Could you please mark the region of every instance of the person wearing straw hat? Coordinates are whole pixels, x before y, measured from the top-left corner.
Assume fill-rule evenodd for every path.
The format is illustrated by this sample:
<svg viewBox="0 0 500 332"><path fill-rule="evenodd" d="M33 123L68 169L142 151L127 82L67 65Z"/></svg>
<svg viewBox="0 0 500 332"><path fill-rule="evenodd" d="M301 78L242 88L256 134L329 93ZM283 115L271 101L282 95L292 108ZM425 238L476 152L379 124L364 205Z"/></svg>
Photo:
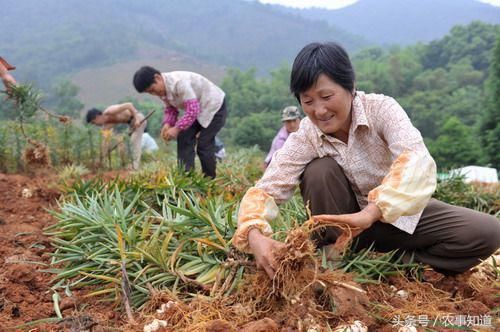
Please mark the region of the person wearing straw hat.
<svg viewBox="0 0 500 332"><path fill-rule="evenodd" d="M296 132L299 128L301 116L300 111L297 106L286 106L282 111L281 118L283 125L274 138L270 149L265 159L264 164L264 168L267 168L275 152L281 148L291 133Z"/></svg>

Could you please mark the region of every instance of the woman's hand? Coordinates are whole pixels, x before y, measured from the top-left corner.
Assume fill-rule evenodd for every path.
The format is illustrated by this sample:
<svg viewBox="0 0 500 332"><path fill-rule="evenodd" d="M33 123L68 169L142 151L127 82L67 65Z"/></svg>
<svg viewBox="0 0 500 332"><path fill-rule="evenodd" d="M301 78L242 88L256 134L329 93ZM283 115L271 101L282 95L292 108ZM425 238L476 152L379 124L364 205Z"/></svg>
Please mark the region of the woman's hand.
<svg viewBox="0 0 500 332"><path fill-rule="evenodd" d="M357 213L338 215L319 215L313 216L313 219L317 225L323 224L326 226L331 223L347 225L352 231L348 233L345 232L337 238L336 246L341 247L347 243L349 239L357 236L366 229L370 228L373 224L375 222L381 219L382 214L379 208L373 203L369 203L364 209Z"/></svg>
<svg viewBox="0 0 500 332"><path fill-rule="evenodd" d="M162 128L160 133L163 140L164 140L167 142L171 140L176 139L179 134L181 130L177 127L173 126L173 127L167 124L165 124Z"/></svg>
<svg viewBox="0 0 500 332"><path fill-rule="evenodd" d="M167 134L169 129L171 128L170 125L166 124L162 127L161 131L160 136L161 134L162 139L166 141L167 143L169 140L169 138Z"/></svg>
<svg viewBox="0 0 500 332"><path fill-rule="evenodd" d="M274 277L277 267L277 263L275 260L275 251L286 246L284 243L274 240L262 234L259 229L253 229L249 231L248 237L249 245L252 253L254 256L256 261L257 267L265 270L265 271L271 279Z"/></svg>
<svg viewBox="0 0 500 332"><path fill-rule="evenodd" d="M179 134L181 130L177 127L173 126L174 127L171 127L167 130L166 130L165 134L166 138L164 137L167 141L171 140L176 139ZM162 131L162 136L163 134L163 129Z"/></svg>
<svg viewBox="0 0 500 332"><path fill-rule="evenodd" d="M380 210L374 203L370 203L362 210L358 212L349 214L341 214L337 215L333 214L324 214L313 216L314 224L316 225L333 226L338 225L340 226L345 225L349 227L349 231L342 230L342 232L337 238L333 247L336 250L344 250L348 245L351 239L359 235L366 229L370 228L373 224L383 216Z"/></svg>

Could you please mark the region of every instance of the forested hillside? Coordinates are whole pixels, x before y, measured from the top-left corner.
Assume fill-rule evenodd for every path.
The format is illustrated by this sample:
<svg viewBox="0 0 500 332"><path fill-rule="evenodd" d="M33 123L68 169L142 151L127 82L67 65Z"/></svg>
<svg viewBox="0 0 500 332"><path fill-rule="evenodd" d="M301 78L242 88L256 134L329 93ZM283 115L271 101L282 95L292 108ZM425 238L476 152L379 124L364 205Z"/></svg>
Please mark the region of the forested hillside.
<svg viewBox="0 0 500 332"><path fill-rule="evenodd" d="M357 72L357 85L360 90L393 96L400 102L424 137L440 168L449 168L469 164L500 166L498 153L500 110L499 101L498 46L494 57L495 42L500 34L500 26L477 22L462 26L456 26L444 37L425 44L387 48L377 46L356 51L363 42L328 27L326 23L311 22L257 3L223 0L215 2L204 2L200 0L170 1L151 0L146 3L135 3L123 0L110 0L103 3L92 0L86 2L54 0L42 5L35 1L25 0L15 3L8 0L0 27L11 33L1 34L1 53L17 64L16 77L21 81L35 81L37 87L54 87L44 102L56 112L79 118L86 102L79 93L80 88L61 78L70 77L76 82L96 88L103 94L112 94L114 98L96 97L91 101L101 106L137 97L130 84L131 73L146 60L163 70L184 69L199 71L221 84L227 93L230 115L222 134L227 144L243 146L259 145L262 150L267 150L276 131L280 127L279 112L285 105L297 103L288 92L290 64L298 50L310 40L336 40L348 48ZM134 100L142 111L161 108L158 102ZM161 113L157 111L149 126L153 134L158 133ZM0 110L1 118L14 118L8 103L1 103Z"/></svg>
<svg viewBox="0 0 500 332"><path fill-rule="evenodd" d="M476 20L488 23L500 24L500 8L474 0L358 0L354 5L335 10L330 10L318 8L304 9L294 9L276 6L285 12L291 12L304 17L328 22L347 31L363 37L378 45L387 44L411 45L420 42L428 42L443 37L454 25L464 25Z"/></svg>
<svg viewBox="0 0 500 332"><path fill-rule="evenodd" d="M112 0L102 1L54 0L48 1L26 0L3 0L1 8L0 34L0 53L18 66L16 73L20 79L33 81L44 87L49 87L57 76L75 74L83 69L105 66L129 60L150 59L161 54L174 51L213 64L243 68L257 67L262 73L293 56L302 45L311 40L337 39L353 52L367 44L360 39L322 22L315 22L276 10L258 3L228 0L207 1L201 0L156 0L144 1Z"/></svg>

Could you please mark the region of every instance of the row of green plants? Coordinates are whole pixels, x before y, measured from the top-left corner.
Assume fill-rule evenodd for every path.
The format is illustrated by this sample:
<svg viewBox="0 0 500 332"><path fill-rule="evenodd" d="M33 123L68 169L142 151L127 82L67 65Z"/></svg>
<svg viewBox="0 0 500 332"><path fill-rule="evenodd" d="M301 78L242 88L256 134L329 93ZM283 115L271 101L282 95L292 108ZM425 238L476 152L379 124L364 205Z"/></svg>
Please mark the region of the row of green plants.
<svg viewBox="0 0 500 332"><path fill-rule="evenodd" d="M254 184L262 174L260 166L262 153L256 148L233 151L218 167L218 177L212 181L197 171L187 173L175 167L175 156L169 156L166 160L146 163L139 172L132 173L126 178L105 179L98 177L84 181L78 172L78 167L68 167L60 173L60 184L64 195L53 213L57 221L45 231L51 236L54 249L51 262L46 271L54 275L53 295L55 311L62 318L58 307L61 300L76 290L85 290L86 297L96 297L100 301L112 303L117 309L125 307L130 312L143 309L160 290L168 290L178 298L187 300L200 294L213 297L226 296L234 292L245 275L256 270L251 257L236 251L230 243L236 227L238 203L248 187ZM354 280L360 283L376 283L401 273L419 279L424 268L419 264L403 262L401 254L395 251L379 255L369 248L358 252L347 251L335 261L327 260L324 252L318 252L322 268L354 273ZM439 183L435 197L450 203L465 206L493 214L499 215L499 189L482 190L456 177ZM275 238L283 241L288 231L299 225L308 218L298 191L294 197L280 208L280 215L274 222Z"/></svg>
<svg viewBox="0 0 500 332"><path fill-rule="evenodd" d="M87 296L100 296L100 300L118 303L129 303L132 308L141 308L157 290L168 289L181 298L188 298L199 293L213 296L230 294L237 286L239 281L253 264L250 257L235 251L231 244L236 225L237 204L247 188L257 180L261 172L258 167L261 155L257 149L236 152L231 159L221 163L218 177L211 181L198 172L185 173L173 166L153 163L126 179L105 180L98 178L87 181L64 182L65 196L57 210L53 212L58 222L46 230L51 235L55 249L50 270L55 276L54 291L60 293L82 288L91 289ZM416 264L403 263L398 252L376 254L369 249L356 253L347 251L338 261L332 262L326 260L323 253L322 267L356 273L356 281L374 283L399 273L411 273L418 277L422 267ZM307 214L298 192L291 200L280 208L280 215L275 221L273 227L279 240L283 240L287 232L307 219ZM500 196L496 195L481 197L486 207ZM452 189L441 183L438 192L442 197Z"/></svg>
<svg viewBox="0 0 500 332"><path fill-rule="evenodd" d="M92 126L83 126L71 123L61 123L55 120L38 119L21 125L15 121L0 121L0 172L12 173L28 171L29 166L23 158L23 151L30 145L25 136L43 144L48 148L52 167L58 167L71 164L81 165L93 170L99 168L112 169L124 167L130 162L130 145L128 139L124 139L124 145L119 149L115 149L108 154L101 148L104 138L100 129ZM126 135L116 135L111 142L117 141Z"/></svg>
<svg viewBox="0 0 500 332"><path fill-rule="evenodd" d="M439 181L437 188L433 196L435 198L453 205L461 206L494 215L498 217L500 216L500 185L496 184L474 184L464 182L464 177L455 175L448 179Z"/></svg>
<svg viewBox="0 0 500 332"><path fill-rule="evenodd" d="M10 85L7 90L0 90L0 94L5 98L5 112L10 114L15 120L8 120L0 121L0 172L8 172L31 171L38 168L60 167L66 165L79 165L94 169L126 167L130 161L131 150L128 135L118 132L123 131L123 125L113 129L115 134L110 131L105 131L90 125L83 126L68 116L59 114L48 110L42 105L43 92L31 84Z"/></svg>
<svg viewBox="0 0 500 332"><path fill-rule="evenodd" d="M258 165L262 154L255 148L234 152L219 168L219 176L214 180L208 179L198 172L185 172L175 167L175 160L171 159L164 163L154 162L146 165L126 180L117 179L108 181L98 178L89 181L65 179L60 182L66 194L58 209L53 212L58 222L46 230L52 237L55 250L50 271L54 273L57 281L54 287L55 292L68 291L92 285L95 290L88 295L110 295L106 299L112 301L123 301L124 287L130 290L130 305L135 308L142 306L151 296L154 289L169 289L173 292L186 295L206 290L218 280L218 287L210 289L210 293L226 293L232 291L244 272L247 257L235 252L231 245L231 239L236 227L235 210L236 204L246 188L257 179L261 172L259 168L248 169L249 165ZM280 221L277 227L284 230L289 227Z"/></svg>

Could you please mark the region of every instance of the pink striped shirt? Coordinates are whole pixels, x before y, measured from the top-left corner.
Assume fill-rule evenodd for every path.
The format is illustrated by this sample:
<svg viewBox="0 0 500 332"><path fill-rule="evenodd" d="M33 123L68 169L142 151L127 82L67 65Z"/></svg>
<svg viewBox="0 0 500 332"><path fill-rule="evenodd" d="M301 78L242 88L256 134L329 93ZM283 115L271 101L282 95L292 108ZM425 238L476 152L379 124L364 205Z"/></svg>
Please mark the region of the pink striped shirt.
<svg viewBox="0 0 500 332"><path fill-rule="evenodd" d="M166 123L172 127L175 126L182 130L186 130L188 128L196 121L197 117L201 110L200 105L197 99L192 99L184 101L185 112L181 119L177 120L179 112L177 108L170 106L166 107L164 111L164 118L162 122L162 126Z"/></svg>
<svg viewBox="0 0 500 332"><path fill-rule="evenodd" d="M207 128L215 115L222 105L224 101L225 94L220 88L203 76L196 73L184 71L175 71L162 74L166 89L166 94L162 99L166 107L164 113L164 117L162 124L166 123L184 130L188 128L197 120L203 128ZM184 109L184 114L178 121L179 109Z"/></svg>

